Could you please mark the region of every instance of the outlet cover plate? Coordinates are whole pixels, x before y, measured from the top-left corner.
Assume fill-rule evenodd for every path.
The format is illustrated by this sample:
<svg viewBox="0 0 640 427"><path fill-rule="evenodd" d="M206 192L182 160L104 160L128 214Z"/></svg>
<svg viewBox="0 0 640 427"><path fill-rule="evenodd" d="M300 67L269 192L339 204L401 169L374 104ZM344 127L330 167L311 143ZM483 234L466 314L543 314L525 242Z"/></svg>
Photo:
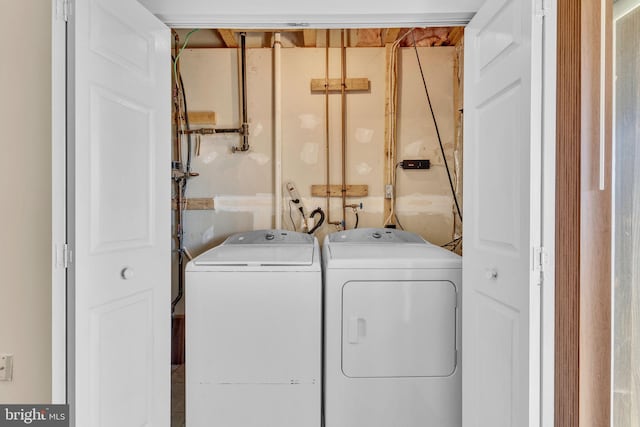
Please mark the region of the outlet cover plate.
<svg viewBox="0 0 640 427"><path fill-rule="evenodd" d="M13 354L0 354L0 381L12 381Z"/></svg>

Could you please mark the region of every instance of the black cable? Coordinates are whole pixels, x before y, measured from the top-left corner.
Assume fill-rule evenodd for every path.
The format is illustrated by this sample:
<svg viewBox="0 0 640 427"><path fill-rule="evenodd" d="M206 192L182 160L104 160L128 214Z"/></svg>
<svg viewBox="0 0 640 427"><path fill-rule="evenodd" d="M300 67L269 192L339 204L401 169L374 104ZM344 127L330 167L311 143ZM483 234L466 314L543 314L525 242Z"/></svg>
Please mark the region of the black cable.
<svg viewBox="0 0 640 427"><path fill-rule="evenodd" d="M289 216L293 226L295 232L296 231L297 231L296 225L292 215L292 205L291 207L292 200L289 200Z"/></svg>
<svg viewBox="0 0 640 427"><path fill-rule="evenodd" d="M324 211L319 207L312 211L309 217L310 218L314 218L318 214L320 215L320 219L317 221L315 221L315 225L312 229L308 231L308 234L312 234L324 223L325 217Z"/></svg>
<svg viewBox="0 0 640 427"><path fill-rule="evenodd" d="M357 229L358 228L359 220L359 216L357 211L353 212L355 213L356 220L355 224L354 229Z"/></svg>
<svg viewBox="0 0 640 427"><path fill-rule="evenodd" d="M430 98L428 89L426 81L418 52L415 38L415 34L412 33L413 45L418 63L427 99L429 107L434 124L440 148L446 170L450 186L454 200L456 209L461 222L462 220L462 214L459 205L457 197L455 191L448 164L444 150L442 141L437 122Z"/></svg>

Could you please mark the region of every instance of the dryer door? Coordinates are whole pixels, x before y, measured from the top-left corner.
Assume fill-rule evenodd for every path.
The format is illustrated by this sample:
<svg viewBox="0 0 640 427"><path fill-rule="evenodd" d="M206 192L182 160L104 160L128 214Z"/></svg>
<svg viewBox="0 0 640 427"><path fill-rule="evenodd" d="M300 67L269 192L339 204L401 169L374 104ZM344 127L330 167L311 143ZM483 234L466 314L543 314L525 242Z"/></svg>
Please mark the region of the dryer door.
<svg viewBox="0 0 640 427"><path fill-rule="evenodd" d="M342 305L342 370L347 377L440 377L452 375L456 368L456 318L457 300L455 285L448 281L350 281L343 286Z"/></svg>

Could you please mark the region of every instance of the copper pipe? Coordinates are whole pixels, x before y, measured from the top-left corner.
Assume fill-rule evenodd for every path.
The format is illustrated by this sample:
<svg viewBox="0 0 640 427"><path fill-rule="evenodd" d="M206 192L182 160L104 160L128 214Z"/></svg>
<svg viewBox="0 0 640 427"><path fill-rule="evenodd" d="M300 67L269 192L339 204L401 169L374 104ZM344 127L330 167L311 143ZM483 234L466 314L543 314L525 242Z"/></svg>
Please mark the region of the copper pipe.
<svg viewBox="0 0 640 427"><path fill-rule="evenodd" d="M345 30L343 29L341 33L341 123L341 129L342 133L341 137L342 153L341 159L342 163L342 186L341 190L342 200L342 220L343 228L346 229L345 215L346 203L346 128L345 130L346 122L346 98L345 94L346 82L346 58L345 35Z"/></svg>
<svg viewBox="0 0 640 427"><path fill-rule="evenodd" d="M326 203L327 223L333 225L337 225L341 222L335 222L331 220L330 191L330 137L329 133L330 129L329 124L329 58L330 36L330 31L328 28L326 31L325 62L325 118L326 150Z"/></svg>

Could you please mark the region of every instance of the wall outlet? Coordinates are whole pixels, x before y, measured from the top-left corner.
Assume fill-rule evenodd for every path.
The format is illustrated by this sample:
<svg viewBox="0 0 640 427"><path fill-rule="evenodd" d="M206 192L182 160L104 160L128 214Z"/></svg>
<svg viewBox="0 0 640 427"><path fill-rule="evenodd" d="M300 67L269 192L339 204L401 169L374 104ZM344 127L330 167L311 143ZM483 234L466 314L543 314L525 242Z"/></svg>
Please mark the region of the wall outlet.
<svg viewBox="0 0 640 427"><path fill-rule="evenodd" d="M12 376L13 354L0 354L0 381L12 381Z"/></svg>

